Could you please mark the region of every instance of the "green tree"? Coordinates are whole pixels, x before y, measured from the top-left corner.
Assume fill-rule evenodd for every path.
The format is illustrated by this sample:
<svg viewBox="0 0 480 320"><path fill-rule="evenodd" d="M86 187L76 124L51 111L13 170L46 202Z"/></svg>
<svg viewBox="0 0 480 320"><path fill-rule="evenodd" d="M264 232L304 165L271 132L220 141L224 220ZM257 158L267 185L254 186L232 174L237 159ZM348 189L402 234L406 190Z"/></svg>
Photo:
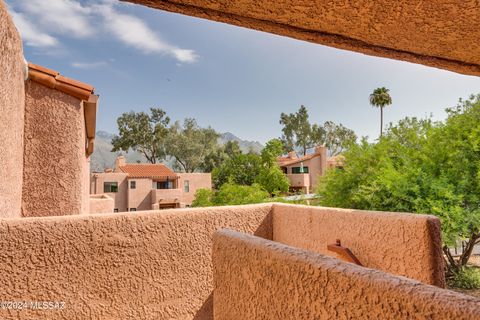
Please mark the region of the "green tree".
<svg viewBox="0 0 480 320"><path fill-rule="evenodd" d="M151 163L155 163L159 160L165 158L165 143L167 139L168 131L169 118L163 110L158 108L150 108L150 114L143 112L135 112L123 113L117 120L119 135L115 135L112 140L112 151L123 151L127 152L131 149L139 152L144 155L147 160Z"/></svg>
<svg viewBox="0 0 480 320"><path fill-rule="evenodd" d="M260 156L253 153L243 154L236 155L228 159L212 171L212 179L215 186L218 189L224 184L230 181L235 184L244 185L252 185L260 172L262 161Z"/></svg>
<svg viewBox="0 0 480 320"><path fill-rule="evenodd" d="M279 194L288 192L290 185L288 178L277 164L270 165L272 166L265 165L255 179L256 183L257 183L272 196L278 196Z"/></svg>
<svg viewBox="0 0 480 320"><path fill-rule="evenodd" d="M322 142L324 138L324 131L322 127L315 124L314 125L310 124L309 119L308 111L306 107L302 105L297 112L288 114L284 113L281 113L280 120L280 124L283 125L282 132L282 140L284 145L284 149L288 151L292 150L296 147L300 148L301 152L306 155L307 150Z"/></svg>
<svg viewBox="0 0 480 320"><path fill-rule="evenodd" d="M231 205L238 205L258 203L266 202L269 196L268 192L264 191L261 186L257 184L253 184L249 186L235 184L230 182L229 182L222 185L222 186L219 190L215 191L204 189L197 190L192 206L197 207Z"/></svg>
<svg viewBox="0 0 480 320"><path fill-rule="evenodd" d="M218 141L219 134L209 127L207 128L203 128L199 127L195 119L189 118L184 120L183 127L178 121L170 127L167 140L165 143L165 149L167 154L175 158L177 168L185 172L194 172L202 167L208 155L212 153L212 151L218 148Z"/></svg>
<svg viewBox="0 0 480 320"><path fill-rule="evenodd" d="M345 158L344 168L330 170L320 181L318 189L322 205L360 209L424 213L438 216L442 223L443 248L449 273L459 273L467 263L471 255L474 245L480 242L480 128L478 124L480 117L480 96L474 96L466 101L461 101L455 108L447 109L448 119L443 123L434 123L429 120L420 120L413 118L406 118L388 129L385 135L376 143L369 143L365 140L352 146L343 154ZM465 250L458 259L453 259L449 247L455 246L458 241L466 241Z"/></svg>
<svg viewBox="0 0 480 320"><path fill-rule="evenodd" d="M204 207L213 206L213 201L214 191L209 189L198 189L195 194L195 197L192 203L192 207Z"/></svg>
<svg viewBox="0 0 480 320"><path fill-rule="evenodd" d="M214 168L221 166L225 161L242 153L238 141L228 141L227 143L214 149L205 157L204 161L200 167L203 172L212 172Z"/></svg>
<svg viewBox="0 0 480 320"><path fill-rule="evenodd" d="M277 162L277 157L282 155L284 153L283 144L280 139L273 139L267 142L261 153L261 157L262 161L260 170L255 180L260 185L272 196L277 196L278 194L288 192L290 184L288 179L279 166Z"/></svg>
<svg viewBox="0 0 480 320"><path fill-rule="evenodd" d="M385 88L386 87L382 87L380 88L376 88L373 92L369 97L370 104L375 107L380 108L380 137L382 137L383 133L383 108L387 106L392 104L392 99L389 93L389 89Z"/></svg>
<svg viewBox="0 0 480 320"><path fill-rule="evenodd" d="M331 121L326 121L323 126L324 132L324 143L328 150L331 156L335 156L341 153L354 143L357 141L357 137L353 130L347 128L341 124L337 124Z"/></svg>

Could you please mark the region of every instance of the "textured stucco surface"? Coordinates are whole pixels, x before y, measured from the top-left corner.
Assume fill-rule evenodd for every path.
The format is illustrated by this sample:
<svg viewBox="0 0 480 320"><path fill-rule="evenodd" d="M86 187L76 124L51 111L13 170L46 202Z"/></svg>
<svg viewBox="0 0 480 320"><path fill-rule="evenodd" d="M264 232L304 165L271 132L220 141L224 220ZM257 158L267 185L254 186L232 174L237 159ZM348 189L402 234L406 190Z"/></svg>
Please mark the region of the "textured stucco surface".
<svg viewBox="0 0 480 320"><path fill-rule="evenodd" d="M53 311L27 310L16 311L0 309L0 319L53 319L57 320L88 319L114 320L121 319L193 319L197 320L212 319L212 291L213 287L212 254L212 238L215 231L225 227L271 239L271 204L235 207L226 207L191 209L181 209L127 213L92 215L78 215L59 217L37 217L0 220L0 274L0 301L65 301L65 309Z"/></svg>
<svg viewBox="0 0 480 320"><path fill-rule="evenodd" d="M295 206L280 204L273 204L273 240L285 244L336 257L335 253L327 250L327 244L334 244L336 239L340 239L343 246L348 247L364 266L407 277L426 283L442 287L445 285L441 244L441 230L438 218L426 215L378 212L317 207Z"/></svg>
<svg viewBox="0 0 480 320"><path fill-rule="evenodd" d="M114 199L114 208L120 212L124 212L128 210L128 183L127 178L128 174L124 173L110 173L93 173L91 176L91 185L90 194L104 194L104 182L117 182L118 188L118 192L114 193L105 193L110 197Z"/></svg>
<svg viewBox="0 0 480 320"><path fill-rule="evenodd" d="M343 262L333 258L252 236L228 230L222 230L214 234L213 256L214 268L214 320L299 319L389 319L395 320L428 319L480 319L480 300L475 298L401 277Z"/></svg>
<svg viewBox="0 0 480 320"><path fill-rule="evenodd" d="M426 1L392 0L359 0L355 1L301 0L268 1L246 0L123 0L165 10L250 28L353 51L433 66L467 74L480 75L480 14L478 0L453 1L449 0Z"/></svg>
<svg viewBox="0 0 480 320"><path fill-rule="evenodd" d="M26 93L25 110L25 141L22 211L23 216L43 216L81 214L88 212L88 164L85 152L85 125L83 105L80 100L59 91L28 80L25 89Z"/></svg>
<svg viewBox="0 0 480 320"><path fill-rule="evenodd" d="M11 18L8 14L3 0L0 0L0 114L0 176L3 180L0 184L0 217L19 217L21 213L22 181L23 171L23 150L24 114L24 103L25 99L24 82L24 67L22 43L18 33L14 26Z"/></svg>
<svg viewBox="0 0 480 320"><path fill-rule="evenodd" d="M114 200L110 197L109 196L104 194L105 195L90 195L89 202L89 213L93 214L94 213L110 213L114 212Z"/></svg>

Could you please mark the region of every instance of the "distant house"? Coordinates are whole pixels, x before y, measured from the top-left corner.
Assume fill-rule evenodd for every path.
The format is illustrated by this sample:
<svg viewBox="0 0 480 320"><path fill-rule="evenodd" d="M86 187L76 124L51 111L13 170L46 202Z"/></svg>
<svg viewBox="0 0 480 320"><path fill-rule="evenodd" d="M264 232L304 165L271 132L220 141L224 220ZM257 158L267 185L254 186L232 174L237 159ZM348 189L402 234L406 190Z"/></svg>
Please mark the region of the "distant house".
<svg viewBox="0 0 480 320"><path fill-rule="evenodd" d="M163 164L127 164L123 155L116 159L114 170L108 169L101 173L92 173L91 180L90 194L106 194L114 199L114 211L119 212L162 209L188 207L192 204L196 190L202 188L206 188L211 189L211 173L176 173Z"/></svg>
<svg viewBox="0 0 480 320"><path fill-rule="evenodd" d="M327 148L324 146L317 146L312 154L309 154L302 157L298 157L295 151L290 151L286 157L277 157L277 162L290 181L290 190L296 192L300 191L307 194L313 192L313 189L316 185L319 177L325 174L325 173L328 168L341 167L343 159L341 156L331 157L327 157Z"/></svg>

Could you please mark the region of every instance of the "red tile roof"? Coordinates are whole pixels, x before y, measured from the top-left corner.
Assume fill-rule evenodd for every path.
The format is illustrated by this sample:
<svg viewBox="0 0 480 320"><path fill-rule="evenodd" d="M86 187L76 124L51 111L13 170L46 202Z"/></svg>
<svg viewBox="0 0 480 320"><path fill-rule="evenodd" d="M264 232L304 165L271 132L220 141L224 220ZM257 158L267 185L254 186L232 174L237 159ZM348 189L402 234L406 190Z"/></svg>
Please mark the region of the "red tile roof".
<svg viewBox="0 0 480 320"><path fill-rule="evenodd" d="M31 63L28 63L29 79L51 88L55 89L70 95L82 100L88 100L94 91L94 87L88 84L72 79L65 77L61 75L57 71L46 68L42 66Z"/></svg>
<svg viewBox="0 0 480 320"><path fill-rule="evenodd" d="M162 164L127 164L119 167L121 171L128 174L129 178L170 178L175 179L179 176L169 168Z"/></svg>
<svg viewBox="0 0 480 320"><path fill-rule="evenodd" d="M279 166L287 166L293 164L299 163L304 161L309 160L313 158L321 155L317 153L313 153L299 158L295 158L293 159L286 157L281 157L277 158L277 163L278 161Z"/></svg>
<svg viewBox="0 0 480 320"><path fill-rule="evenodd" d="M96 116L98 105L98 95L94 95L94 87L88 84L62 76L57 71L38 65L32 63L28 63L28 79L47 87L57 90L74 97L83 100L86 134L88 141L86 148L86 153L88 157L93 153L96 128Z"/></svg>

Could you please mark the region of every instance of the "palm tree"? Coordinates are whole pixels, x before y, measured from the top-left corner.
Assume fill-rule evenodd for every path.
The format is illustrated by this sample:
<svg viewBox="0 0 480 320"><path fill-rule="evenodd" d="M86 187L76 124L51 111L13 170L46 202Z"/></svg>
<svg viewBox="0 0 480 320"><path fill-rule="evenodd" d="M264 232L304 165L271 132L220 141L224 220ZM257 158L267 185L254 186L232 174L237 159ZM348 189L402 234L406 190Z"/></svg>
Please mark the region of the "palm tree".
<svg viewBox="0 0 480 320"><path fill-rule="evenodd" d="M384 107L392 104L392 99L390 95L389 94L389 89L385 88L386 87L382 87L374 90L372 94L370 94L369 101L370 99L370 104L375 107L380 108L381 112L380 131L380 137L382 136L383 132L383 109Z"/></svg>

